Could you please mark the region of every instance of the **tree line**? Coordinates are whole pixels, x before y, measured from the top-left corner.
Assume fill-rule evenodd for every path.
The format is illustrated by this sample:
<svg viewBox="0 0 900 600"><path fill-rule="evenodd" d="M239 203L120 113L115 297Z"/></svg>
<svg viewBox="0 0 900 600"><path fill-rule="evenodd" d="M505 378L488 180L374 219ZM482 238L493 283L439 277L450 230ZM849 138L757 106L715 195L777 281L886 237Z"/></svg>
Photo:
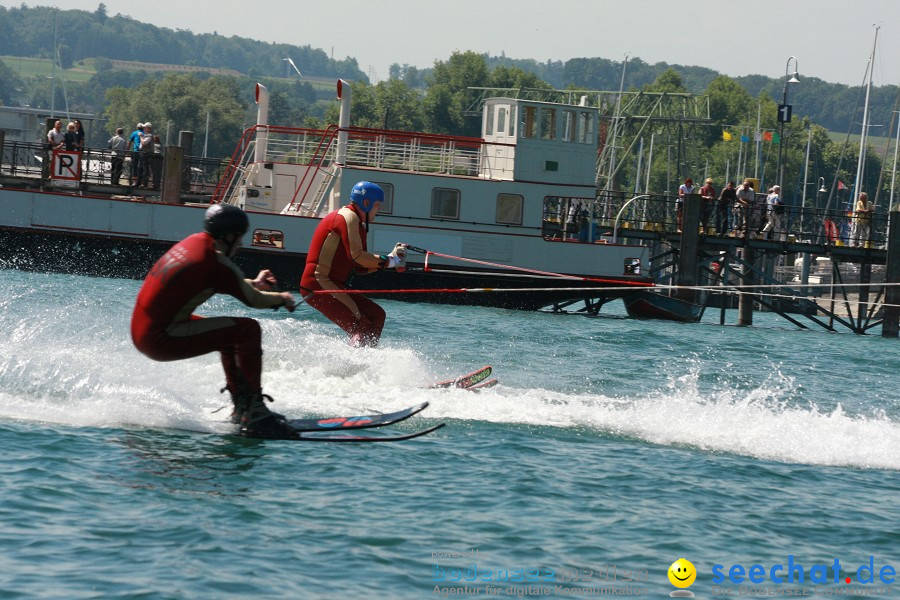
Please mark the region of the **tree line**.
<svg viewBox="0 0 900 600"><path fill-rule="evenodd" d="M286 76L289 68L284 58L291 57L304 73L325 77L340 77L356 80L367 79L354 58L333 61L323 50L306 45L278 44L233 36L227 37L217 34L195 34L186 30L173 30L146 24L122 15L109 16L104 4L100 3L96 11L70 10L62 11L45 6L0 8L0 55L52 58L55 22L59 57L64 68L86 58L103 57L107 59L231 69L252 76Z"/></svg>
<svg viewBox="0 0 900 600"><path fill-rule="evenodd" d="M313 87L309 82L284 78L284 49L297 59L302 48L156 28L119 15L110 18L101 3L96 12L61 11L70 59L91 56L176 64L199 64L248 72L248 76L228 77L205 74L166 74L113 70L110 60L96 60L97 73L85 83L68 82L66 92L70 110L101 115L91 143L100 146L118 126L129 129L138 122L153 121L157 131L188 129L200 135L210 114L209 156L229 157L240 132L254 121L253 84L261 80L271 90L270 121L276 124L315 127L337 122L338 107L333 88ZM303 73L353 79L352 125L471 136L480 134L480 118L471 114L478 106L478 95L470 88L618 89L624 64L597 57L541 62L461 51L425 70L394 63L388 80L371 86L354 61L329 63L321 50L304 49L324 60L303 64ZM632 57L625 68L625 90L701 94L709 98L710 124L686 133L685 150L672 158L657 152L650 167L651 190L674 190L673 179L713 177L718 182L737 177L738 159L744 157L745 172L774 182L778 145L766 140L757 156L755 143L741 145L740 139L754 134L759 114L763 131L777 131L776 112L785 82L760 76L728 77L705 68L650 64ZM801 178L825 178L830 189L839 181L848 188L854 175L859 145L831 141L827 130L842 131L861 120L860 89L802 76L801 83L791 85L789 101L794 107L795 120L785 126L783 145L784 182L788 198L798 199L811 184ZM53 9L24 7L0 10L0 54L50 56ZM50 107L50 81L39 77L23 80L0 61L0 102ZM897 85L874 89L871 123L887 123L896 107ZM883 158L870 151L867 155L865 189L885 190L890 178L881 178ZM111 31L129 41L112 56L93 41L80 39ZM637 178L636 154L626 158L613 184L628 190ZM810 147L810 173L804 166L807 139ZM62 90L57 86L56 106L63 106ZM140 46L154 46L153 51L142 52Z"/></svg>

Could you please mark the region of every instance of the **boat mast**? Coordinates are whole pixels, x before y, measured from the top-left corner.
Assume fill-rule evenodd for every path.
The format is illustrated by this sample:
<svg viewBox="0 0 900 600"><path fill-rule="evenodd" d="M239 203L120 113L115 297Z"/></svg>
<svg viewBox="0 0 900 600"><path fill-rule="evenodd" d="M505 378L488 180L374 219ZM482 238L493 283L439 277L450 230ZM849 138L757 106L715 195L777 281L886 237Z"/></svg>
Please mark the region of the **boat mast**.
<svg viewBox="0 0 900 600"><path fill-rule="evenodd" d="M54 23L53 48L51 54L51 113L50 115L51 119L55 119L55 81L56 59L58 11L54 11Z"/></svg>
<svg viewBox="0 0 900 600"><path fill-rule="evenodd" d="M613 130L611 144L609 171L606 188L607 192L613 191L613 182L616 172L616 146L618 134L620 112L621 108L622 97L624 89L624 82L628 58L626 53L623 62L620 87L617 99L613 123Z"/></svg>
<svg viewBox="0 0 900 600"><path fill-rule="evenodd" d="M870 94L874 69L875 52L876 48L878 31L881 27L876 25L872 52L869 60L868 71L868 76L864 106L859 156L853 197L851 197L851 202L855 202L855 198L862 192L863 185L864 167L869 120L869 110Z"/></svg>

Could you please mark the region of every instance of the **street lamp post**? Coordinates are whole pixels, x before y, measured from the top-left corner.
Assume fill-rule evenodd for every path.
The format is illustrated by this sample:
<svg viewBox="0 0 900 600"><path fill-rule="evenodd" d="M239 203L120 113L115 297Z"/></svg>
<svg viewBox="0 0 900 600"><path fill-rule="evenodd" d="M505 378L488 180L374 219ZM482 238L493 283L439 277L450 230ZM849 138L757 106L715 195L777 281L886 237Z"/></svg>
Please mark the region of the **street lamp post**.
<svg viewBox="0 0 900 600"><path fill-rule="evenodd" d="M816 194L816 201L814 215L814 221L817 233L818 238L821 234L822 228L824 225L824 219L820 217L819 212L820 202L822 195L827 193L828 191L825 186L825 178L820 176L818 179L818 185L819 187Z"/></svg>
<svg viewBox="0 0 900 600"><path fill-rule="evenodd" d="M821 195L827 193L828 190L825 187L825 181L824 177L819 177L818 180L819 189L817 190L817 194L816 209L818 210L820 202L819 201Z"/></svg>
<svg viewBox="0 0 900 600"><path fill-rule="evenodd" d="M782 159L783 151L784 123L790 121L791 113L791 109L787 104L788 83L799 83L798 64L796 57L790 56L786 64L785 81L783 89L783 100L781 105L778 110L778 120L780 125L778 162L776 171L777 183L783 190L782 174ZM795 68L792 75L788 78L790 64L793 59Z"/></svg>

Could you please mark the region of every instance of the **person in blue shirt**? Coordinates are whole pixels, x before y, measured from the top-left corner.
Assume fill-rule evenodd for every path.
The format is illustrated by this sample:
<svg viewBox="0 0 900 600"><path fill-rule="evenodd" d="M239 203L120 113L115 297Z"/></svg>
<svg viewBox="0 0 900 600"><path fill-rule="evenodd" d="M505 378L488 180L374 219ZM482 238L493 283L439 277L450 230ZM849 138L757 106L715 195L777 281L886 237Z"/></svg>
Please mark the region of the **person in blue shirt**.
<svg viewBox="0 0 900 600"><path fill-rule="evenodd" d="M133 186L140 180L141 171L140 148L144 127L144 123L138 123L135 131L130 134L129 141L129 146L131 153L130 185Z"/></svg>

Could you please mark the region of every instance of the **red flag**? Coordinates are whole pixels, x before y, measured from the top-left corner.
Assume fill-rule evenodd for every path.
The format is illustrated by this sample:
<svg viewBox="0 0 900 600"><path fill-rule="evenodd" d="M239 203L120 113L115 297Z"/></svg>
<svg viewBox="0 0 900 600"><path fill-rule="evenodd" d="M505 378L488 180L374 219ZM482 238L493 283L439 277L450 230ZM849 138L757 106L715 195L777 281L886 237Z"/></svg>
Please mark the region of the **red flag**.
<svg viewBox="0 0 900 600"><path fill-rule="evenodd" d="M767 131L763 133L763 140L766 141L772 141L773 139L773 133L769 131Z"/></svg>
<svg viewBox="0 0 900 600"><path fill-rule="evenodd" d="M847 189L845 185L839 179L838 182L838 191Z"/></svg>

